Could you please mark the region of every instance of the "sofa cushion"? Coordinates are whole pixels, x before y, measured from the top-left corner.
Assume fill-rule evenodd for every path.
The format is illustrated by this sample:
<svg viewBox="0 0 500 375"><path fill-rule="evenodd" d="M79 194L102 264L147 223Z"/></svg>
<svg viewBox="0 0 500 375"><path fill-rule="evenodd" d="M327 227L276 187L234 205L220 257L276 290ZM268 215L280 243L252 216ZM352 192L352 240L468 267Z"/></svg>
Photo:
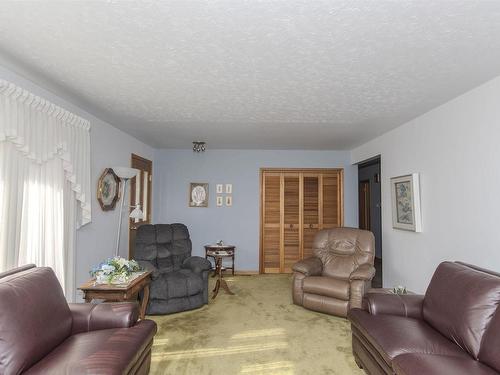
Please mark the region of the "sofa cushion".
<svg viewBox="0 0 500 375"><path fill-rule="evenodd" d="M72 324L72 316L61 287L52 269L48 268L32 268L0 279L0 310L1 314L0 325L0 374L7 375L20 373L30 367L41 359L61 343L71 334Z"/></svg>
<svg viewBox="0 0 500 375"><path fill-rule="evenodd" d="M429 324L448 338L456 343L476 359L479 353L481 340L486 329L500 302L500 277L461 264L450 262L444 262L439 265L434 274L425 295L423 307L423 317Z"/></svg>
<svg viewBox="0 0 500 375"><path fill-rule="evenodd" d="M189 269L182 269L180 270L163 274L153 283L151 284L150 299L166 299L190 296L195 295L202 292L203 288L203 280L200 274L195 273Z"/></svg>
<svg viewBox="0 0 500 375"><path fill-rule="evenodd" d="M365 311L360 309L351 309L348 316L352 324L353 334L359 336L360 340L366 341L377 350L388 365L391 365L393 359L397 356L404 353L418 353L437 354L468 358L467 354L456 345L443 336L422 320L392 315L372 315Z"/></svg>
<svg viewBox="0 0 500 375"><path fill-rule="evenodd" d="M393 360L392 364L396 375L419 375L423 374L430 375L441 375L445 374L462 375L495 375L497 372L470 357L468 358L442 355L422 354L412 354L403 354L398 356Z"/></svg>
<svg viewBox="0 0 500 375"><path fill-rule="evenodd" d="M331 277L315 276L311 276L304 279L303 288L304 292L309 293L341 299L346 301L349 300L349 295L350 283L345 280L336 279Z"/></svg>
<svg viewBox="0 0 500 375"><path fill-rule="evenodd" d="M148 320L143 320L133 327L123 328L107 329L77 334L70 337L34 366L27 371L26 375L37 374L104 374L109 375L128 374L132 368L150 345L156 330L155 322Z"/></svg>
<svg viewBox="0 0 500 375"><path fill-rule="evenodd" d="M490 323L483 337L481 344L481 348L479 354L479 360L492 367L500 373L500 357L499 353L500 349L500 307L498 307L495 314Z"/></svg>

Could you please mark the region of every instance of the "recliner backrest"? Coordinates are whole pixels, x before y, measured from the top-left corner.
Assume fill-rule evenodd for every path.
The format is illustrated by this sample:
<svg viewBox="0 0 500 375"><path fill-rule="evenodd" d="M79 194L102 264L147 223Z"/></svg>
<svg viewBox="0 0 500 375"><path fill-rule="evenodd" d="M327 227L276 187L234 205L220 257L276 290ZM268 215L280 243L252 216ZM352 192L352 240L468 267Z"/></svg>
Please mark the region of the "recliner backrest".
<svg viewBox="0 0 500 375"><path fill-rule="evenodd" d="M368 264L373 265L374 261L375 246L374 241L374 235L369 231L352 228L348 228L342 227L322 230L317 233L314 240L313 247L314 255L322 260L323 266L323 276L334 277L340 279L348 280L351 273L363 264Z"/></svg>
<svg viewBox="0 0 500 375"><path fill-rule="evenodd" d="M500 276L462 263L450 262L443 262L437 267L426 292L423 305L423 317L428 323L442 334L454 342L476 359L478 359L482 340L500 303Z"/></svg>
<svg viewBox="0 0 500 375"><path fill-rule="evenodd" d="M173 224L159 224L153 225L147 224L139 227L136 238L136 245L134 257L137 260L145 260L149 261L160 270L164 272L169 272L180 269L181 266L185 259L191 256L192 246L188 229L184 224L175 223Z"/></svg>
<svg viewBox="0 0 500 375"><path fill-rule="evenodd" d="M39 268L22 269L18 272L0 278L0 374L7 375L20 373L26 370L39 361L70 336L72 327L72 316L61 287L52 269L43 267Z"/></svg>

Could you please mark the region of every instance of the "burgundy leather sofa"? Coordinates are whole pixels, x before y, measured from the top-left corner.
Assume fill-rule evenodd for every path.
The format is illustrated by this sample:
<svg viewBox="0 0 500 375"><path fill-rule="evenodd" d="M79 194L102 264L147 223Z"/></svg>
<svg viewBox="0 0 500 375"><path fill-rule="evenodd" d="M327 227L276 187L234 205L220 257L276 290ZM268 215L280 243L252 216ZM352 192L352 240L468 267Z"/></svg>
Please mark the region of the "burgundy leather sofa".
<svg viewBox="0 0 500 375"><path fill-rule="evenodd" d="M95 374L104 375L127 374L148 374L150 365L153 339L156 332L156 324L150 320L138 321L139 311L136 303L67 304L62 289L52 269L48 268L40 268L30 265L0 274L0 375L25 374Z"/></svg>
<svg viewBox="0 0 500 375"><path fill-rule="evenodd" d="M487 375L500 374L500 275L490 271L459 262L443 262L437 268L424 296L416 295L372 294L368 293L363 300L363 309L351 309L347 317L351 320L353 353L359 366L369 374L428 375Z"/></svg>

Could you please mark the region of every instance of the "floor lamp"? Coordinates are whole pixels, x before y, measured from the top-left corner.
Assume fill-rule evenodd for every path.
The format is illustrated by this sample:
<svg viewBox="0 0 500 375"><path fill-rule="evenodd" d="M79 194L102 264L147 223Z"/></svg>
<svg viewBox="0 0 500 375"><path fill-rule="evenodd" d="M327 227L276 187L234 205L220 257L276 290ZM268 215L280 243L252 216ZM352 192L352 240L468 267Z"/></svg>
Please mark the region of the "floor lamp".
<svg viewBox="0 0 500 375"><path fill-rule="evenodd" d="M116 240L115 257L119 257L119 251L121 232L121 228L123 211L125 198L126 188L127 184L131 178L137 176L140 171L138 169L127 167L113 167L114 172L120 179L122 183L122 189L120 210L119 217L117 237ZM140 204L135 206L126 206L130 208L134 208L129 215L130 218L144 220L144 215L140 208Z"/></svg>

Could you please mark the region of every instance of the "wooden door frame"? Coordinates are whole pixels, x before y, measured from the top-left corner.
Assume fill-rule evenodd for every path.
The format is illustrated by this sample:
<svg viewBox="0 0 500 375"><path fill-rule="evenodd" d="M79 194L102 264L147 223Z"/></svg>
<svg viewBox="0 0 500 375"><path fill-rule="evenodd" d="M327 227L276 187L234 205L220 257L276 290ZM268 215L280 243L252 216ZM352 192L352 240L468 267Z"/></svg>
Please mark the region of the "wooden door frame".
<svg viewBox="0 0 500 375"><path fill-rule="evenodd" d="M134 153L131 153L130 164L132 167L134 160L140 161L150 165L151 169L149 174L150 182L148 185L148 206L146 211L147 213L146 221L152 222L152 199L153 171L153 161L149 159L143 157ZM131 227L131 220L129 217L128 221L129 239L128 254L129 252L129 258L130 260L132 255L131 252L131 239L130 235ZM135 205L135 202L132 202L132 182L129 185L129 206ZM134 182L137 183L137 181Z"/></svg>
<svg viewBox="0 0 500 375"><path fill-rule="evenodd" d="M259 171L259 190L260 194L259 201L259 268L259 274L264 274L264 268L263 245L264 224L263 220L264 198L264 176L265 172L284 173L288 172L305 173L321 173L334 172L339 174L340 182L339 180L340 200L340 226L344 226L344 168L274 168L261 167ZM320 183L319 186L323 186Z"/></svg>

